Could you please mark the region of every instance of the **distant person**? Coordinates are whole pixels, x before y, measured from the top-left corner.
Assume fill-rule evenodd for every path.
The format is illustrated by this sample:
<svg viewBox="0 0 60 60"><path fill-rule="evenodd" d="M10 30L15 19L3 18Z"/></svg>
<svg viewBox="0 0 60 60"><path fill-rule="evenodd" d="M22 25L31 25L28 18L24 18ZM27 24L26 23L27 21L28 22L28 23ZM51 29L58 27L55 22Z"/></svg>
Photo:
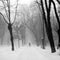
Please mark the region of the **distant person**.
<svg viewBox="0 0 60 60"><path fill-rule="evenodd" d="M29 43L29 46L31 46L31 43Z"/></svg>

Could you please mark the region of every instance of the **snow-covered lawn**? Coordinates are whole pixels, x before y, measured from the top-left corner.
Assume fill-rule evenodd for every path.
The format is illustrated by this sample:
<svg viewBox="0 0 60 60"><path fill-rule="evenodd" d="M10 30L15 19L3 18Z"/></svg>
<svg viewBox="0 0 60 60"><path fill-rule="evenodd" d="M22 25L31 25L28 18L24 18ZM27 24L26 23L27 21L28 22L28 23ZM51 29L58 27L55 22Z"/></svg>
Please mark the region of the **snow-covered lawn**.
<svg viewBox="0 0 60 60"><path fill-rule="evenodd" d="M0 47L0 60L60 60L60 56L58 54L58 49L56 53L51 53L50 48L48 46L44 51L41 47L31 46L33 47L23 46L25 47L16 48L15 51L11 51L11 47Z"/></svg>

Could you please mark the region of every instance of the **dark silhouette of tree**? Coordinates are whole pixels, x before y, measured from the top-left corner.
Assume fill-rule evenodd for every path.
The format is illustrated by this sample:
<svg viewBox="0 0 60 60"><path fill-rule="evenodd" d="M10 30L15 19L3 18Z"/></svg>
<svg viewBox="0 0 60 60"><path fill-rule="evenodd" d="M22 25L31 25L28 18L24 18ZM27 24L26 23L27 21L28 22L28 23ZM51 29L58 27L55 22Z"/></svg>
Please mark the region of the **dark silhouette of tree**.
<svg viewBox="0 0 60 60"><path fill-rule="evenodd" d="M1 1L3 4L5 11L7 17L9 22L7 22L7 21L3 14L0 12L0 16L1 14L2 16L3 17L5 22L7 23L9 32L10 34L10 38L12 47L12 51L14 51L14 47L13 36L12 27L16 19L17 8L18 4L18 0L17 1L16 10L15 11L15 15L13 23L11 21L11 13L10 6L11 8L10 4L10 0L6 0L7 4L6 4L5 6L5 0L1 0ZM7 11L6 6L7 5L8 10Z"/></svg>
<svg viewBox="0 0 60 60"><path fill-rule="evenodd" d="M51 48L52 53L54 53L56 51L55 48L54 42L53 39L52 30L51 26L50 17L51 5L51 0L49 0L49 7L47 4L47 0L45 0L45 7L44 8L43 1L44 0L40 0L40 3L42 10L43 19L45 23L46 29L47 34L48 38ZM46 11L45 13L45 8L46 6ZM46 15L47 12L47 17Z"/></svg>
<svg viewBox="0 0 60 60"><path fill-rule="evenodd" d="M57 30L59 40L58 43L57 49L58 48L60 48L60 21L57 11L56 6L54 1L52 0L51 2L53 3L55 15L56 16L59 27L58 32ZM60 3L60 1L58 0L57 1L59 5Z"/></svg>
<svg viewBox="0 0 60 60"><path fill-rule="evenodd" d="M52 2L54 9L55 15L57 19L58 25L60 26L60 22L59 17L57 12L56 5L54 1L54 0L49 0L49 4L50 4L49 6L51 6L51 4ZM57 32L58 34L59 39L58 43L58 47L56 48L59 48L60 46L60 28L59 28ZM55 0L58 2L59 5L60 3L60 1L59 0ZM51 7L48 8L52 9L51 8ZM46 6L47 6L47 5L46 4ZM47 9L47 8L46 7L46 9ZM50 14L49 13L49 15L50 15ZM50 10L50 11L51 11L51 10Z"/></svg>
<svg viewBox="0 0 60 60"><path fill-rule="evenodd" d="M52 51L53 52L55 52L55 49L53 37L51 25L50 18L51 6L51 0L49 0L49 7L47 4L47 0L45 0L45 3L47 15L47 22L48 26L47 33L50 44Z"/></svg>

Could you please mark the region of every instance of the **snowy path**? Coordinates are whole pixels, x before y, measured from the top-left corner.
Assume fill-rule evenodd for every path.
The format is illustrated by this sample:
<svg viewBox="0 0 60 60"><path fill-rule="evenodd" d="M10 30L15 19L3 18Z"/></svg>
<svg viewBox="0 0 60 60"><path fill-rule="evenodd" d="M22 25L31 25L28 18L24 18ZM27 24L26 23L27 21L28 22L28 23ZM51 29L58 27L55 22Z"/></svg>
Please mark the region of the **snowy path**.
<svg viewBox="0 0 60 60"><path fill-rule="evenodd" d="M29 47L25 49L21 55L20 54L18 60L48 60L46 57L41 54L38 53L36 49L31 47L30 49Z"/></svg>
<svg viewBox="0 0 60 60"><path fill-rule="evenodd" d="M41 48L37 47L20 47L22 48L15 50L13 53L9 48L11 47L7 48L9 47L6 48L5 46L4 48L0 48L0 60L60 60L60 56L59 56L55 54L53 54L49 52L51 50L42 50Z"/></svg>

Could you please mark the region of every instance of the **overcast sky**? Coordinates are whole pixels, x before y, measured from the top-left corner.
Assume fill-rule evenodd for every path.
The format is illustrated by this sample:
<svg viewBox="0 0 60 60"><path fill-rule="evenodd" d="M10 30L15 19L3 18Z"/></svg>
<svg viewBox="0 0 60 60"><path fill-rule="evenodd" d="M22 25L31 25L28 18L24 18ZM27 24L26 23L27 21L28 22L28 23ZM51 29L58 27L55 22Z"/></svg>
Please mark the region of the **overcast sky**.
<svg viewBox="0 0 60 60"><path fill-rule="evenodd" d="M31 2L35 0L19 0L19 3L24 4L30 5ZM17 3L16 2L17 0L10 0L11 4Z"/></svg>

